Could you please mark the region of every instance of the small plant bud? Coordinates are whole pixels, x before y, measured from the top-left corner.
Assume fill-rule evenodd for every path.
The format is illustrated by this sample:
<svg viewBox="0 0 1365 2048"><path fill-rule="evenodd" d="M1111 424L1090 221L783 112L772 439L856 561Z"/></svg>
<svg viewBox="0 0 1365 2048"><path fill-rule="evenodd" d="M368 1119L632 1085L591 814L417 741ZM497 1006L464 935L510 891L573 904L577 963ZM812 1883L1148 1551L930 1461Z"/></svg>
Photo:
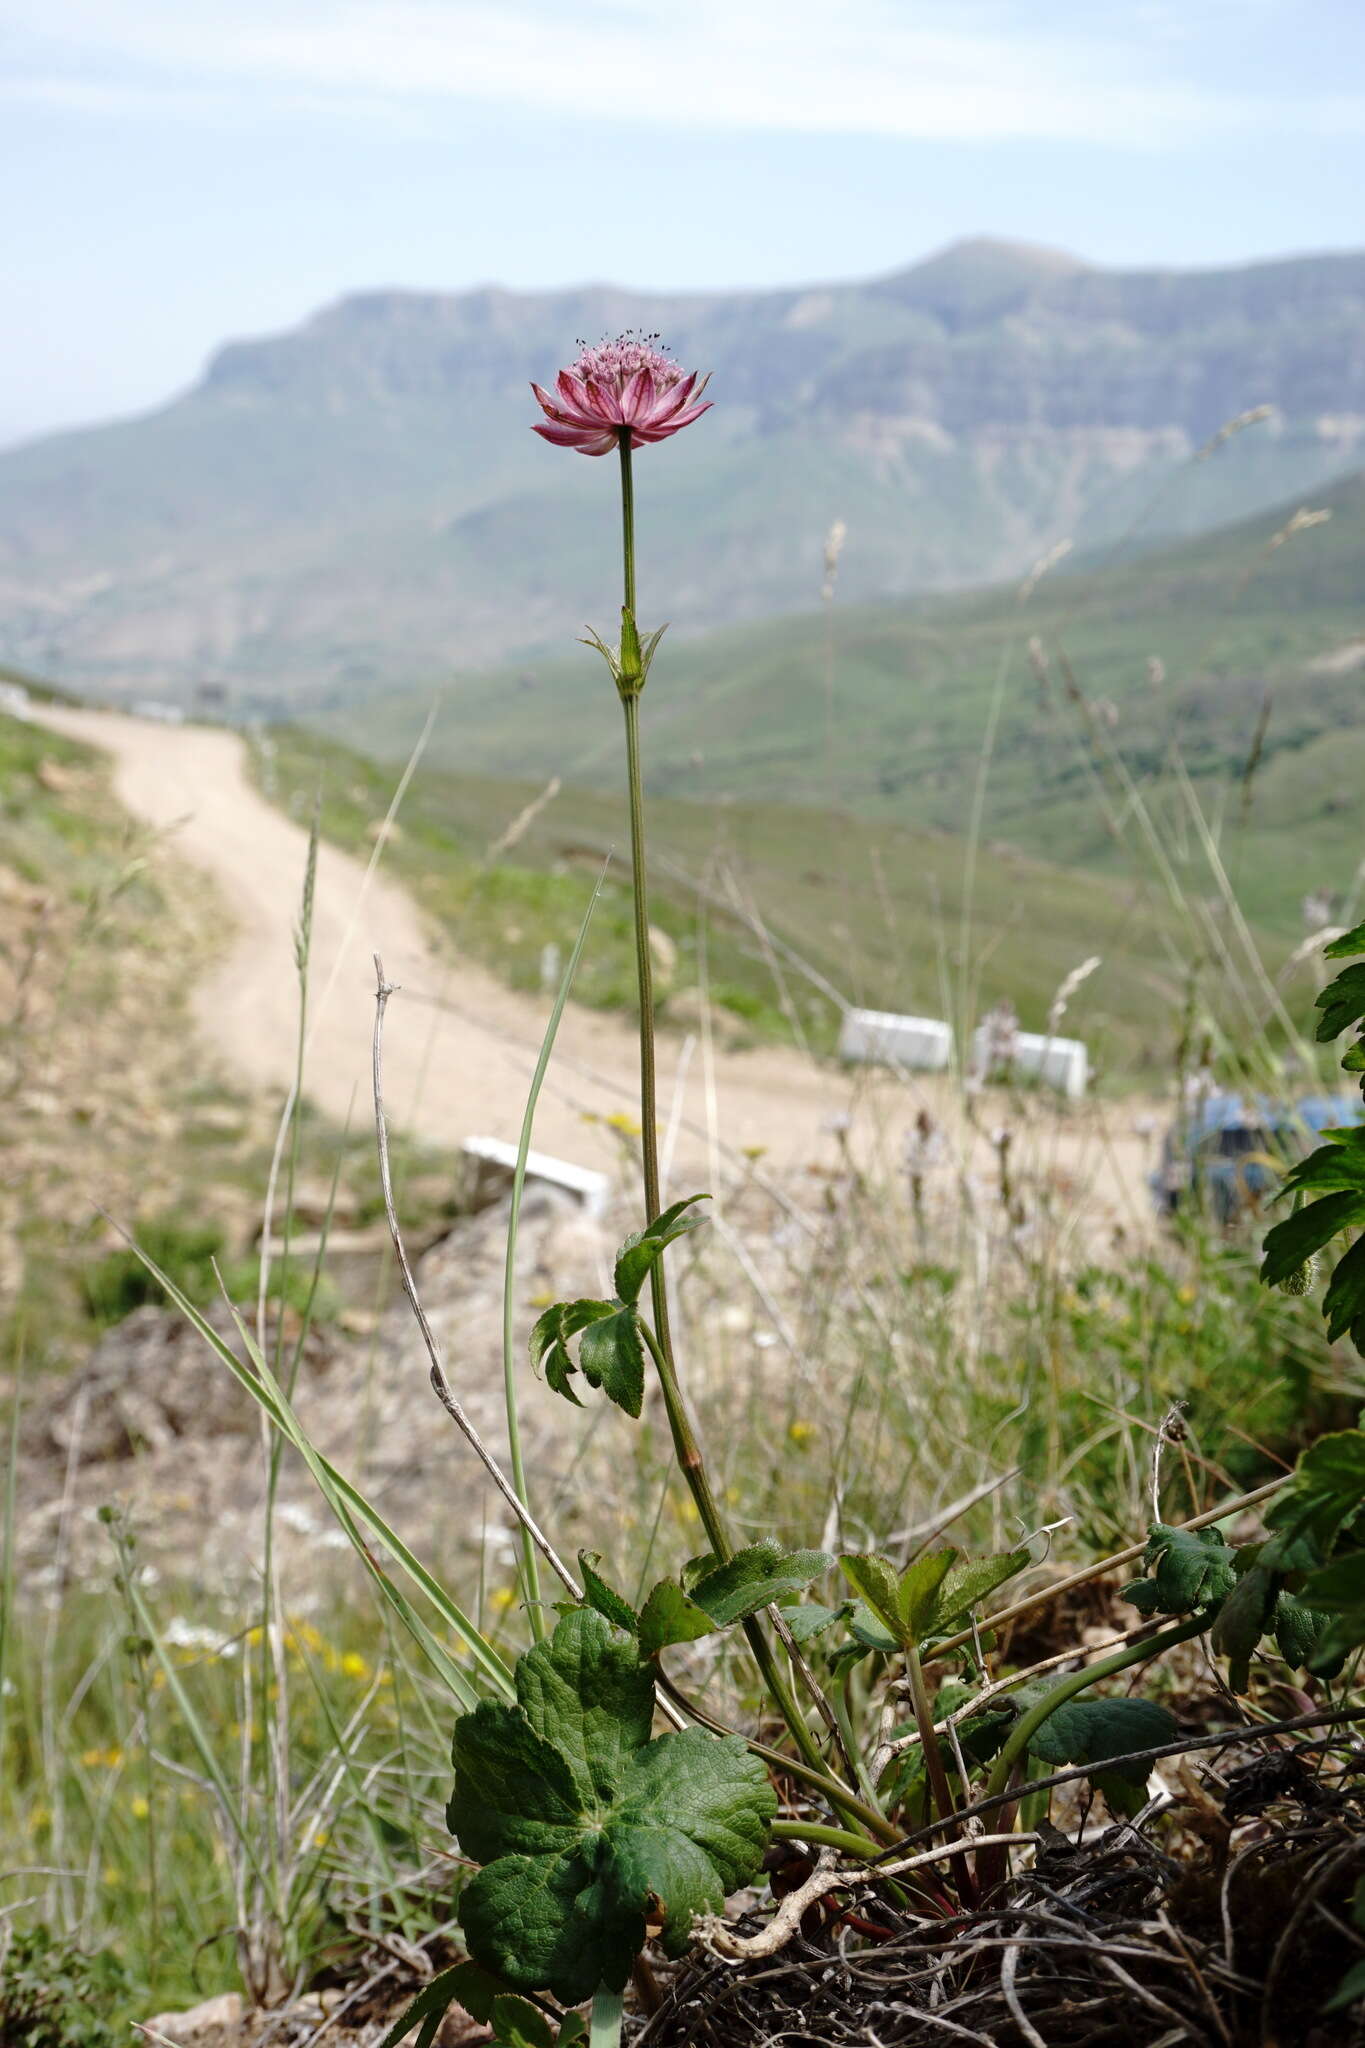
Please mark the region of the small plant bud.
<svg viewBox="0 0 1365 2048"><path fill-rule="evenodd" d="M1317 1270L1317 1256L1311 1256L1300 1266L1286 1275L1279 1283L1280 1291L1288 1297L1303 1297L1309 1294L1315 1281Z"/></svg>

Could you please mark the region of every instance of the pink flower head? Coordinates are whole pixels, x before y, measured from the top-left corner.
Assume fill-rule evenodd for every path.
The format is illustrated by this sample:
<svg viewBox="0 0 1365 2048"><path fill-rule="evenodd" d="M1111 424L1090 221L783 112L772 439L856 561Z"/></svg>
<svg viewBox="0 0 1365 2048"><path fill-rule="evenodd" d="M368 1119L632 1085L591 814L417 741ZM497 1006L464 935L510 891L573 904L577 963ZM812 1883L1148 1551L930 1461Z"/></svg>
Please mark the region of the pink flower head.
<svg viewBox="0 0 1365 2048"><path fill-rule="evenodd" d="M696 373L687 374L657 346L658 335L639 338L629 333L591 347L585 346L575 363L558 374L554 398L534 382L531 386L547 418L532 429L548 441L591 456L607 455L625 436L631 449L666 439L710 410L710 402L697 403L708 379L698 384Z"/></svg>

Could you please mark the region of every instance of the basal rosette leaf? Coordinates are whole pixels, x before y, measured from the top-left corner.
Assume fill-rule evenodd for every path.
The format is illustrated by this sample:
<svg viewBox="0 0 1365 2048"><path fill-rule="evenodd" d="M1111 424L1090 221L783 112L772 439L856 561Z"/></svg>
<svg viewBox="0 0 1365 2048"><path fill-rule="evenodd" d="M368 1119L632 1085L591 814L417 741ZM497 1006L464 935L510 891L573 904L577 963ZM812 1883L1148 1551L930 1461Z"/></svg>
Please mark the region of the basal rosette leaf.
<svg viewBox="0 0 1365 2048"><path fill-rule="evenodd" d="M653 1678L636 1641L590 1608L564 1615L551 1637L518 1660L516 1707L488 1701L457 1721L453 1749L456 1778L447 1818L465 1853L485 1866L462 1894L460 1916L474 1959L520 1992L548 1989L565 2003L576 2003L602 1984L620 1990L643 1940L647 1918L662 1920L666 1945L680 1953L697 1911L719 1910L726 1894L756 1875L776 1802L762 1767L738 1738L718 1739L699 1729L649 1740L654 1704Z"/></svg>
<svg viewBox="0 0 1365 2048"><path fill-rule="evenodd" d="M727 1894L750 1882L758 1870L777 1803L763 1768L739 1736L717 1738L699 1727L663 1735L637 1753L623 1782L609 1831L623 1903L651 1894L662 1919L664 1948L675 1956L685 1949L693 1919L703 1911L719 1911Z"/></svg>
<svg viewBox="0 0 1365 2048"><path fill-rule="evenodd" d="M1173 1740L1177 1731L1176 1717L1164 1705L1132 1696L1065 1701L1042 1723L1029 1742L1030 1753L1058 1768L1070 1764L1112 1765L1112 1760L1128 1753L1158 1747ZM1145 1786L1151 1767L1144 1762L1114 1767L1116 1775L1126 1775L1136 1784Z"/></svg>

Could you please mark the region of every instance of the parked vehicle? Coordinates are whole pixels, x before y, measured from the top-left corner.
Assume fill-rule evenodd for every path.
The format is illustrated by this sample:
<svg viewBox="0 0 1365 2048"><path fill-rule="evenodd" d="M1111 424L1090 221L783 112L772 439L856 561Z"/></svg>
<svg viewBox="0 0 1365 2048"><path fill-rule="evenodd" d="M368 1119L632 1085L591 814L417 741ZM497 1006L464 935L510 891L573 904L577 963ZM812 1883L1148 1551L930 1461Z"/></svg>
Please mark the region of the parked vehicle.
<svg viewBox="0 0 1365 2048"><path fill-rule="evenodd" d="M1224 1225L1262 1206L1276 1191L1288 1167L1315 1147L1325 1129L1351 1127L1361 1122L1365 1107L1359 1095L1312 1095L1290 1102L1220 1091L1201 1096L1171 1124L1165 1136L1159 1164L1148 1179L1157 1213L1169 1217L1193 1207Z"/></svg>

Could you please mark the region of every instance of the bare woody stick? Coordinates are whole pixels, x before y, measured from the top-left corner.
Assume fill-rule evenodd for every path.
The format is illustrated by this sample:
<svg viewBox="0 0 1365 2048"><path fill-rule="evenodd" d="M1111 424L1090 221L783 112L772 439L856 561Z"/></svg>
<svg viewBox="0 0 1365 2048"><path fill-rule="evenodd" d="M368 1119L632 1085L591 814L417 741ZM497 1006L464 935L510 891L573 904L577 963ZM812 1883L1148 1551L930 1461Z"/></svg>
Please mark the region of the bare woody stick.
<svg viewBox="0 0 1365 2048"><path fill-rule="evenodd" d="M431 1384L441 1404L463 1434L517 1520L574 1599L582 1600L582 1589L517 1494L483 1440L450 1385L445 1372L439 1346L419 1298L405 1249L393 1196L382 1085L382 1042L386 1004L396 987L386 981L380 955L373 955L377 978L375 1020L372 1047L373 1094L378 1155L385 1212L403 1284L429 1356Z"/></svg>

